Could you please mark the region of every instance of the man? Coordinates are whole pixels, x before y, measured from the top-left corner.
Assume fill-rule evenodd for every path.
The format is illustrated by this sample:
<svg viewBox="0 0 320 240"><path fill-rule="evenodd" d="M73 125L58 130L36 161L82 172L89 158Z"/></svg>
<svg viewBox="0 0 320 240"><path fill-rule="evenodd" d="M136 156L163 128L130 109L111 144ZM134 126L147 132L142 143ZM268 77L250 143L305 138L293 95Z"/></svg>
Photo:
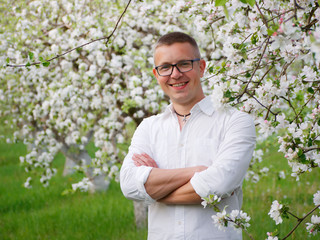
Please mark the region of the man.
<svg viewBox="0 0 320 240"><path fill-rule="evenodd" d="M224 232L214 226L211 217L215 212L209 208L203 208L201 198L213 194L217 195L223 199L219 205L220 210L227 206L227 211L241 208L242 200L242 193L241 186L255 146L255 130L253 121L248 114L233 109L223 110L216 110L209 97L205 97L202 89L200 80L204 73L206 65L205 61L201 58L197 44L193 38L183 33L173 32L160 37L155 47L154 54L155 67L153 72L164 93L169 96L171 103L164 113L145 119L138 127L132 139L131 145L120 172L120 178L121 188L125 196L130 199L145 201L149 204L148 219L148 240L201 239L237 240L242 239L241 234L229 226Z"/></svg>

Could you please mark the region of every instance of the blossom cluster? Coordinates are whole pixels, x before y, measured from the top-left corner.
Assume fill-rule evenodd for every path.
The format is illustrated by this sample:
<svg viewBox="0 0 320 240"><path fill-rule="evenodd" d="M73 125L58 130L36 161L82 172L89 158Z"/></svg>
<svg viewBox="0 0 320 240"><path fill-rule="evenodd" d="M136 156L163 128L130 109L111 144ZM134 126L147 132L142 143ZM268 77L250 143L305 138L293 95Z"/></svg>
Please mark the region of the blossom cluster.
<svg viewBox="0 0 320 240"><path fill-rule="evenodd" d="M282 217L281 216L282 212L283 214L283 204L281 204L276 200L275 199L272 203L271 208L268 214L276 223L277 225L282 223L283 221Z"/></svg>
<svg viewBox="0 0 320 240"><path fill-rule="evenodd" d="M129 139L127 125L132 122L137 126L145 116L158 113L168 104L163 94L152 75L152 47L158 36L152 32L165 32L167 10L171 5L161 7L160 2L138 3L134 7L130 7L112 39L106 44L102 41L97 41L51 62L47 67L30 66L26 68L0 68L1 90L1 104L4 108L0 116L10 116L12 126L16 129L13 141L22 139L28 147L28 154L20 159L26 170L31 173L37 171L42 172L41 180L45 185L49 184L49 180L56 172L52 165L55 156L60 150L67 157L79 165L78 170L84 171L88 178L102 174L110 178L117 178L117 169L125 152L118 147ZM6 33L0 33L1 65L41 61L45 64L45 60L94 39L110 35L127 3L123 1L118 4L103 0L90 4L82 0L76 2L67 0L49 1L18 2L2 13L6 15L3 19L16 19L6 26ZM82 160L88 144L93 141L97 151L94 158L84 155L86 160L84 166ZM160 12L163 16L164 21L161 25L156 21L151 21L152 12L159 8L163 8ZM175 30L182 30L178 26Z"/></svg>
<svg viewBox="0 0 320 240"><path fill-rule="evenodd" d="M208 206L213 208L215 212L215 213L212 217L214 225L216 225L218 229L223 230L230 225L234 228L239 230L240 229L246 229L250 226L249 222L251 218L246 213L241 210L231 210L231 212L227 212L228 206L225 206L223 210L219 209L219 204L221 200L221 198L216 195L212 194L213 195L210 195L206 198L202 198L203 200L201 204L206 208Z"/></svg>
<svg viewBox="0 0 320 240"><path fill-rule="evenodd" d="M306 223L306 228L309 233L315 235L318 233L320 233L320 216L314 215L312 215L310 223ZM314 196L313 201L315 205L319 210L319 214L320 212L320 191L316 191L318 192L314 194Z"/></svg>
<svg viewBox="0 0 320 240"><path fill-rule="evenodd" d="M275 199L272 203L271 208L268 214L276 223L277 225L282 223L283 221L283 217L288 219L289 207L285 205L280 203L276 200ZM315 235L320 232L320 217L316 215L312 215L311 218L311 222L306 223L306 230L307 230L309 234L311 234ZM320 191L316 191L318 192L313 195L313 201L315 205L315 208L307 214L304 218L311 214L318 209L319 211L320 209ZM271 239L278 239L277 237L272 234L274 233L268 233L268 240ZM301 218L295 217L300 221L301 221Z"/></svg>
<svg viewBox="0 0 320 240"><path fill-rule="evenodd" d="M205 56L209 63L205 82L211 91L216 108L220 108L226 105L231 105L251 114L255 119L258 132L258 141L263 141L272 135L279 135L280 150L284 153L292 170L292 175L298 178L301 173L308 172L319 165L319 117L314 107L319 108L319 83L320 79L318 55L319 34L320 10L316 1L273 1L258 1L252 6L236 0L226 1L225 7L216 7L213 1L191 1L184 5L180 0L172 11L177 12L185 12L194 17L193 21L198 27L200 42L206 49ZM260 177L259 168L249 173L248 178L257 181ZM203 37L203 33L207 33L211 37ZM289 137L282 135L287 132Z"/></svg>

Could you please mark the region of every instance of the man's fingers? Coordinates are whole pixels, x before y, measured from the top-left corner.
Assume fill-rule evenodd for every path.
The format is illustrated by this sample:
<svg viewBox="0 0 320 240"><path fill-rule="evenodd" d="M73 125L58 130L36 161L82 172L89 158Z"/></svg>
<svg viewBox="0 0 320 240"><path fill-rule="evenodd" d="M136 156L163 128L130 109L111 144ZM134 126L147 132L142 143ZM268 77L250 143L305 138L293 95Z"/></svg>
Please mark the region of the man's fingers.
<svg viewBox="0 0 320 240"><path fill-rule="evenodd" d="M146 159L145 157L144 157L140 154L134 154L132 158L136 166L148 166L150 165Z"/></svg>
<svg viewBox="0 0 320 240"><path fill-rule="evenodd" d="M142 153L141 155L143 156L144 160L145 161L149 163L147 164L151 164L149 166L158 168L158 166L154 159L153 159L146 153Z"/></svg>
<svg viewBox="0 0 320 240"><path fill-rule="evenodd" d="M144 153L142 154L133 154L132 160L133 160L135 165L138 166L147 166L159 168L158 167L156 163L148 154Z"/></svg>

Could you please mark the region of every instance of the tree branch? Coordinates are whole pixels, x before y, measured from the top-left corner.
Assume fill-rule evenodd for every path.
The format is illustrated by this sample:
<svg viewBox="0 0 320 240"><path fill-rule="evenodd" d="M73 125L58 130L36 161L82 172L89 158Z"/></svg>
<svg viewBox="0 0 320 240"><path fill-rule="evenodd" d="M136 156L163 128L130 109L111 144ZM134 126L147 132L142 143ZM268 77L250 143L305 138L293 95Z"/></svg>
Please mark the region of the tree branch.
<svg viewBox="0 0 320 240"><path fill-rule="evenodd" d="M320 89L320 86L318 86L318 87L314 92L313 94L308 100L302 107L300 111L297 115L295 119L294 120L294 121L298 120L298 118L303 111L304 107L313 99L316 94Z"/></svg>
<svg viewBox="0 0 320 240"><path fill-rule="evenodd" d="M263 57L269 43L270 35L266 40L265 46L258 61L257 65L254 70L248 82L245 87L245 88L242 93L238 96L238 102L239 100L247 91L247 89L255 74L257 70L258 70Z"/></svg>
<svg viewBox="0 0 320 240"><path fill-rule="evenodd" d="M296 229L307 217L320 207L320 205L318 205L314 208L308 213L303 217L302 218L298 218L298 222L288 234L283 238L281 239L283 240L287 239Z"/></svg>
<svg viewBox="0 0 320 240"><path fill-rule="evenodd" d="M117 29L119 24L128 8L132 0L129 0L124 10L116 23L116 24L113 30L109 36L102 37L83 44L74 48L70 49L67 51L61 54L56 55L56 56L41 62L42 61L35 62L28 64L22 64L16 65L8 64L5 66L10 67L27 67L31 66L40 65L44 62L50 62L67 54L75 50L91 44L98 41L105 40L106 40L106 45L110 40L111 38L114 34Z"/></svg>
<svg viewBox="0 0 320 240"><path fill-rule="evenodd" d="M257 2L255 4L262 18L263 22L268 29L269 27L268 26L268 22L265 17L261 11L261 10Z"/></svg>

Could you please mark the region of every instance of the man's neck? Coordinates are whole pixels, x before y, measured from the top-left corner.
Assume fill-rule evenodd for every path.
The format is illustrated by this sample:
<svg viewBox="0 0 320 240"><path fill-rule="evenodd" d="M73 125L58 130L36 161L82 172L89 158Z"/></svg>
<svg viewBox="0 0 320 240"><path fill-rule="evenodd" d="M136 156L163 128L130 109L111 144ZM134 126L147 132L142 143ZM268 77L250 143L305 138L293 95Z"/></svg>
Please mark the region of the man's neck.
<svg viewBox="0 0 320 240"><path fill-rule="evenodd" d="M173 107L176 112L181 115L185 115L189 114L191 110L194 106L195 105L203 99L206 97L204 96L200 98L199 99L199 100L192 103L186 104L174 103L173 101Z"/></svg>

